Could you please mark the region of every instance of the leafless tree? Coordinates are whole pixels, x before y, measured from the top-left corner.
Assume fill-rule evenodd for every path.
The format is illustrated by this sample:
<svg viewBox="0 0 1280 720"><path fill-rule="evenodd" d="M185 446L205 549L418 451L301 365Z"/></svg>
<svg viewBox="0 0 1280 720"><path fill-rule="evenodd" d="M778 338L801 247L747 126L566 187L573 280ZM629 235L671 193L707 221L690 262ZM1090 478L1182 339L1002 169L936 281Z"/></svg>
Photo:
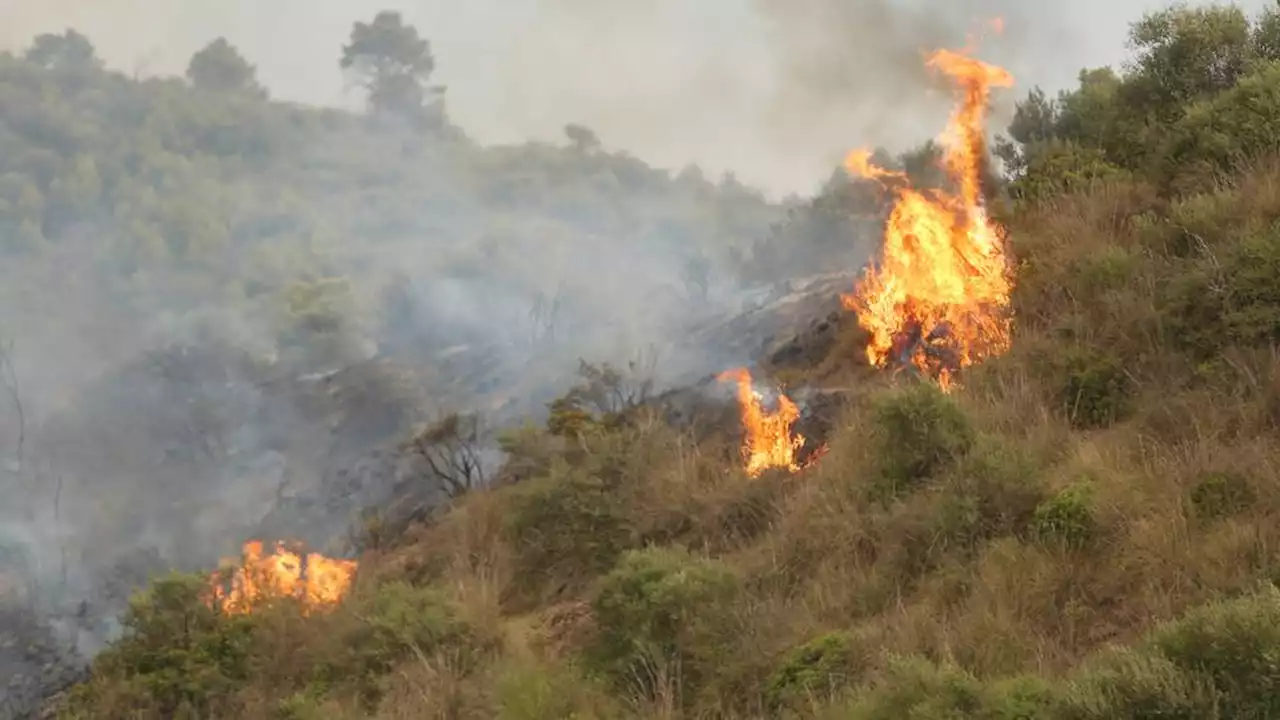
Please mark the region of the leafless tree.
<svg viewBox="0 0 1280 720"><path fill-rule="evenodd" d="M563 281L551 296L541 293L536 297L530 310L531 332L531 339L533 345L546 341L554 341L557 323L564 303L565 287Z"/></svg>
<svg viewBox="0 0 1280 720"><path fill-rule="evenodd" d="M485 475L481 455L484 432L479 416L473 414L451 413L441 419L417 431L401 446L411 459L421 464L422 470L430 480L438 484L450 498L456 498L485 483Z"/></svg>
<svg viewBox="0 0 1280 720"><path fill-rule="evenodd" d="M643 404L652 397L655 381L656 352L642 352L628 362L624 370L607 363L596 365L580 360L578 373L582 381L569 394L577 405L605 416L618 415Z"/></svg>
<svg viewBox="0 0 1280 720"><path fill-rule="evenodd" d="M26 438L26 421L20 386L17 374L12 361L12 341L5 343L0 343L0 379L11 398L17 421L17 432L15 456L16 471L19 475L23 472L24 449Z"/></svg>

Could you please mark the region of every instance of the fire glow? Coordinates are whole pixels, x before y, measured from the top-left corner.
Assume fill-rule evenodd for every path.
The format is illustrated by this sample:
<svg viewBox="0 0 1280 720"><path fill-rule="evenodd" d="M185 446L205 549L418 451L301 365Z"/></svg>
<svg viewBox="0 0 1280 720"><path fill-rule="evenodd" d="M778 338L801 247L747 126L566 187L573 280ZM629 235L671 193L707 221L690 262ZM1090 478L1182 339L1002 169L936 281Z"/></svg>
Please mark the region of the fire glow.
<svg viewBox="0 0 1280 720"><path fill-rule="evenodd" d="M988 218L982 192L981 174L986 155L985 119L992 87L1012 87L1013 77L1005 70L953 51L939 50L928 57L928 66L947 75L957 87L960 102L940 140L944 149L942 166L955 187L954 192L911 189L904 174L873 166L865 149L851 152L844 163L849 174L879 182L895 194L895 202L887 223L880 258L867 269L854 293L841 296L844 307L856 313L861 326L868 332L867 361L881 368L891 363L914 367L948 388L953 372L1008 350L1011 332L1010 297L1013 281L1004 230Z"/></svg>
<svg viewBox="0 0 1280 720"><path fill-rule="evenodd" d="M210 604L229 614L246 614L262 603L281 598L291 598L299 602L304 613L310 613L335 607L345 597L357 568L357 561L332 559L317 553L302 554L288 549L279 542L272 554L265 554L263 542L255 540L244 543L241 560L231 562L229 579L222 571L211 580Z"/></svg>
<svg viewBox="0 0 1280 720"><path fill-rule="evenodd" d="M741 451L746 472L751 477L757 477L768 468L784 468L793 473L801 469L796 456L806 441L804 437L792 431L792 426L800 417L799 408L786 395L778 394L776 411L770 412L765 409L761 395L755 389L751 375L744 367L722 373L717 379L724 381L734 381L737 386L737 394L745 434Z"/></svg>

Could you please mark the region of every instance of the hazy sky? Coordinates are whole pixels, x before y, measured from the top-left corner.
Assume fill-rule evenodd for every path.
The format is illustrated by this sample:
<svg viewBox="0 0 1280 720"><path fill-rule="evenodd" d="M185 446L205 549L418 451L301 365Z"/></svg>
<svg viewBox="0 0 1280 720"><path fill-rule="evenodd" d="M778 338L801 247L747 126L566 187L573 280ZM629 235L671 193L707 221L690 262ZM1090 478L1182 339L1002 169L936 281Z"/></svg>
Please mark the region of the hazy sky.
<svg viewBox="0 0 1280 720"><path fill-rule="evenodd" d="M332 104L355 102L345 94L335 59L353 21L370 19L379 9L399 9L433 42L439 82L447 84L451 115L475 137L488 143L558 138L565 122L592 126L608 146L624 148L654 163L673 168L695 161L713 173L732 168L744 181L779 192L812 190L847 148L871 144L900 144L934 134L945 120L944 98L932 97L921 69L921 51L940 44L962 44L992 16L1005 17L1006 32L980 40L980 55L1009 66L1020 82L1010 100L1036 83L1055 88L1073 81L1078 68L1121 61L1128 22L1167 3L1148 0L737 0L167 0L0 0L0 44L19 49L36 33L73 27L89 35L112 66L149 73L180 72L193 50L223 34L249 58L276 97ZM1241 2L1252 10L1268 0Z"/></svg>

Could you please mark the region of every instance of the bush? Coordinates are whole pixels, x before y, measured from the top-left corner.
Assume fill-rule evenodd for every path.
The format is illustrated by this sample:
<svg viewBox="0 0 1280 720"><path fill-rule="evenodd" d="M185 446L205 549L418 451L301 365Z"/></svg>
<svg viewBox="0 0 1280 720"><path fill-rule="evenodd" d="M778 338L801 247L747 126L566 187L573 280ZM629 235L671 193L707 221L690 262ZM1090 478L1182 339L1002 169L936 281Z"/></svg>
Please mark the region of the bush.
<svg viewBox="0 0 1280 720"><path fill-rule="evenodd" d="M517 570L525 585L522 591L531 593L548 592L558 594L583 587L591 580L612 568L622 553L631 546L633 535L616 488L595 477L562 465L549 475L516 487L506 527L508 538L516 553Z"/></svg>
<svg viewBox="0 0 1280 720"><path fill-rule="evenodd" d="M69 717L82 718L135 714L145 717L195 718L234 712L233 696L250 678L255 623L251 616L228 616L205 604L206 578L176 574L155 580L150 587L134 596L124 617L124 636L96 660L93 680L74 690L68 706Z"/></svg>
<svg viewBox="0 0 1280 720"><path fill-rule="evenodd" d="M1264 345L1280 341L1280 227L1252 233L1220 256L1207 255L1166 282L1161 291L1162 309L1168 333L1176 345L1202 359L1215 356L1227 347Z"/></svg>
<svg viewBox="0 0 1280 720"><path fill-rule="evenodd" d="M888 672L840 716L849 720L884 720L962 718L990 717L991 698L981 685L970 675L956 668L941 668L922 658L892 659Z"/></svg>
<svg viewBox="0 0 1280 720"><path fill-rule="evenodd" d="M520 664L509 667L500 676L496 684L497 708L495 716L498 720L584 720L617 717L617 709L612 707L597 687L569 667L549 666L538 664Z"/></svg>
<svg viewBox="0 0 1280 720"><path fill-rule="evenodd" d="M1197 519L1209 521L1236 514L1244 510L1255 502L1256 496L1248 481L1244 477L1231 473L1211 473L1200 478L1191 490L1190 499Z"/></svg>
<svg viewBox="0 0 1280 720"><path fill-rule="evenodd" d="M1046 544L1071 550L1081 550L1093 542L1097 529L1093 513L1090 486L1084 482L1078 482L1045 501L1036 508L1032 522L1032 528L1037 539Z"/></svg>
<svg viewBox="0 0 1280 720"><path fill-rule="evenodd" d="M1184 192L1210 186L1223 174L1234 169L1238 164L1280 147L1280 126L1274 121L1280 114L1280 64L1272 62L1263 65L1255 72L1241 79L1236 86L1210 99L1190 106L1185 115L1170 131L1167 149L1164 154L1164 172L1175 187Z"/></svg>
<svg viewBox="0 0 1280 720"><path fill-rule="evenodd" d="M1037 508L1044 498L1043 485L1039 478L1039 468L1032 458L1011 445L984 436L954 471L954 477L943 490L937 520L938 533L952 541L971 548L984 540L1009 535L1021 535L1029 525Z"/></svg>
<svg viewBox="0 0 1280 720"><path fill-rule="evenodd" d="M1115 718L1183 718L1190 720L1201 718L1234 717L1216 712L1213 695L1196 678L1183 672L1167 659L1140 652L1119 651L1098 660L1067 685L1054 715L1065 720L1111 720Z"/></svg>
<svg viewBox="0 0 1280 720"><path fill-rule="evenodd" d="M969 420L954 400L929 383L917 383L903 390L895 391L877 399L873 408L873 440L880 472L872 491L883 497L897 496L915 487L968 453L975 440L975 434Z"/></svg>
<svg viewBox="0 0 1280 720"><path fill-rule="evenodd" d="M315 662L308 690L310 695L353 694L372 709L381 695L383 676L408 657L429 657L443 649L454 651L460 667L466 671L488 648L488 642L482 634L459 619L454 609L441 593L431 588L418 588L402 582L391 582L351 599L347 607L310 630L327 635L311 649Z"/></svg>
<svg viewBox="0 0 1280 720"><path fill-rule="evenodd" d="M1238 600L1216 603L1197 609L1179 621L1156 633L1151 646L1184 672L1195 675L1215 691L1217 716L1232 718L1266 718L1280 716L1280 591L1269 585L1264 591Z"/></svg>
<svg viewBox="0 0 1280 720"><path fill-rule="evenodd" d="M1065 355L1061 362L1062 379L1057 398L1072 426L1078 429L1092 429L1108 427L1127 416L1132 410L1132 385L1123 364L1118 358L1095 349L1080 349Z"/></svg>
<svg viewBox="0 0 1280 720"><path fill-rule="evenodd" d="M794 707L800 700L822 700L851 685L869 665L870 650L862 639L848 632L837 631L823 634L791 650L768 679L763 694L767 707L775 711L787 707Z"/></svg>
<svg viewBox="0 0 1280 720"><path fill-rule="evenodd" d="M1010 185L1010 194L1019 200L1032 201L1042 201L1069 193L1081 192L1103 183L1123 181L1131 177L1130 173L1106 160L1105 153L1099 149L1081 146L1074 143L1053 140L1033 149L1028 153L1027 165L1022 175Z"/></svg>
<svg viewBox="0 0 1280 720"><path fill-rule="evenodd" d="M593 603L599 633L588 653L589 662L616 685L654 698L663 690L658 685L667 673L679 673L664 679L677 681L679 689L691 691L723 664L723 653L735 623L730 609L740 590L737 577L719 561L692 557L686 550L652 548L628 552L602 582Z"/></svg>

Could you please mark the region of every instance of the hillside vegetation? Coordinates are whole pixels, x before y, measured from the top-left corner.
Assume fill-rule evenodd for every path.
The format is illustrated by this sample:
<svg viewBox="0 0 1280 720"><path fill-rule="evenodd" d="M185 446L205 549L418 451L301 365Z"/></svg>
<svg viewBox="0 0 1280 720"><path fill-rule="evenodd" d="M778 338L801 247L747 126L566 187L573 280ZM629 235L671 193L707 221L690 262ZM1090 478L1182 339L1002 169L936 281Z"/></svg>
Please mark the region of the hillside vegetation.
<svg viewBox="0 0 1280 720"><path fill-rule="evenodd" d="M1024 100L999 152L1009 170L992 211L1008 229L1018 262L1013 350L966 372L951 394L865 367L856 319L844 318L828 355L816 364L784 368L790 385L850 386L819 461L798 473L743 473L734 426L672 427L649 404L597 412L584 401L608 377L555 405L549 422L504 437L509 483L470 492L429 522L392 534L371 525L354 588L340 609L306 616L285 600L250 615L224 615L202 603L203 578L177 575L158 579L131 604L124 637L95 660L92 679L71 691L67 718L763 718L1259 718L1280 716L1280 445L1280 13L1249 19L1235 7L1179 8L1147 16L1131 28L1136 54L1129 69L1083 71L1079 87L1054 99L1035 91ZM219 214L200 197L192 212Z"/></svg>

